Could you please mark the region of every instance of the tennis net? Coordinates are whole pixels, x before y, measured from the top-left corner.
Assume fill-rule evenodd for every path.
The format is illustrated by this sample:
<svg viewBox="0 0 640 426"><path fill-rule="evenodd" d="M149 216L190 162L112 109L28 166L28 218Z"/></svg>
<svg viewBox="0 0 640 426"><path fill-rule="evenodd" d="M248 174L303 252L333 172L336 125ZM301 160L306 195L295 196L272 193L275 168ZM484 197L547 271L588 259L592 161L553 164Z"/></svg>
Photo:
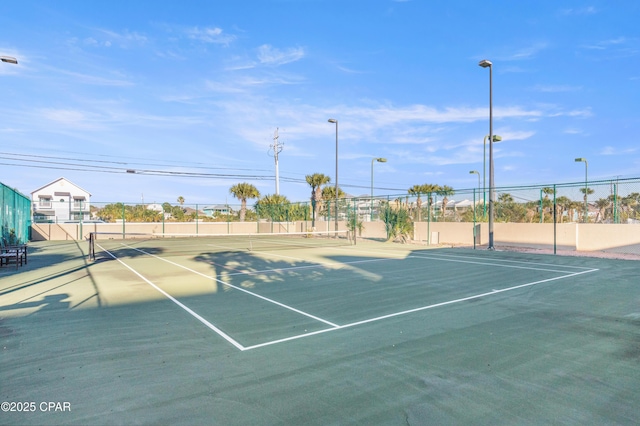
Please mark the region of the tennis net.
<svg viewBox="0 0 640 426"><path fill-rule="evenodd" d="M215 234L170 234L156 233L152 234L138 233L128 233L92 232L89 237L89 256L91 260L138 255L144 253L156 255L196 255L235 252L266 252L278 250L292 250L319 247L344 246L353 244L349 231L341 230L339 231L323 231L280 233Z"/></svg>

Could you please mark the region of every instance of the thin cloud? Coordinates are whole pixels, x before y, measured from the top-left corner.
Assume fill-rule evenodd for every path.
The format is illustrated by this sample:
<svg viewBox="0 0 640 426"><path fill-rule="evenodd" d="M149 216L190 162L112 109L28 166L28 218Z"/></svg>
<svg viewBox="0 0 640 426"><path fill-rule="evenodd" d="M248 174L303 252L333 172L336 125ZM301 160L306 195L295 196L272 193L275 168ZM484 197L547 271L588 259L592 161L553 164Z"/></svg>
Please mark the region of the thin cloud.
<svg viewBox="0 0 640 426"><path fill-rule="evenodd" d="M591 6L586 6L588 7L578 8L574 8L562 9L560 12L561 15L568 16L576 16L593 15L599 12L595 7Z"/></svg>
<svg viewBox="0 0 640 426"><path fill-rule="evenodd" d="M408 107L385 107L353 109L351 114L386 123L413 121L420 121L436 123L471 122L488 119L488 112L486 108L449 107L439 110L435 108L422 105L416 105ZM516 118L539 117L544 115L541 111L535 110L527 110L520 107L500 107L494 109L494 118Z"/></svg>
<svg viewBox="0 0 640 426"><path fill-rule="evenodd" d="M537 43L530 46L520 49L509 55L499 58L504 61L513 61L526 60L536 56L540 52L548 47L548 43Z"/></svg>
<svg viewBox="0 0 640 426"><path fill-rule="evenodd" d="M277 66L297 61L301 59L305 56L305 52L303 48L299 47L282 50L275 48L268 44L264 44L258 48L258 60L263 64Z"/></svg>
<svg viewBox="0 0 640 426"><path fill-rule="evenodd" d="M185 32L188 38L199 41L207 43L224 45L227 46L234 41L237 38L233 35L229 35L225 34L223 29L217 27L201 28L197 27L193 27L186 30Z"/></svg>
<svg viewBox="0 0 640 426"><path fill-rule="evenodd" d="M581 86L556 85L555 85L537 85L531 88L532 91L550 93L570 92L574 92L582 90Z"/></svg>
<svg viewBox="0 0 640 426"><path fill-rule="evenodd" d="M97 29L98 32L107 37L107 40L101 41L94 40L93 38L89 38L85 39L85 44L89 44L94 42L105 47L109 47L113 44L117 44L120 48L128 48L134 46L140 46L145 45L148 41L147 37L136 32L124 31L120 33L114 31L102 29Z"/></svg>
<svg viewBox="0 0 640 426"><path fill-rule="evenodd" d="M337 68L341 71L348 74L364 74L364 72L362 71L355 70L342 66L338 65Z"/></svg>
<svg viewBox="0 0 640 426"><path fill-rule="evenodd" d="M626 155L634 153L638 151L638 149L636 148L632 148L622 149L611 146L606 146L601 150L600 155L612 156L613 155Z"/></svg>
<svg viewBox="0 0 640 426"><path fill-rule="evenodd" d="M605 50L613 46L618 46L624 44L626 44L628 40L624 37L619 37L617 38L600 41L594 44L581 46L586 49L599 50Z"/></svg>
<svg viewBox="0 0 640 426"><path fill-rule="evenodd" d="M131 86L134 84L130 81L119 79L112 79L96 76L86 74L78 73L67 71L59 71L63 74L73 77L76 82L93 85L101 86L122 87Z"/></svg>
<svg viewBox="0 0 640 426"><path fill-rule="evenodd" d="M56 123L64 127L88 130L96 130L102 127L100 117L79 110L65 109L44 109L40 111L42 118Z"/></svg>
<svg viewBox="0 0 640 426"><path fill-rule="evenodd" d="M536 134L536 132L534 131L503 131L500 133L504 141L521 140L525 140L530 138Z"/></svg>

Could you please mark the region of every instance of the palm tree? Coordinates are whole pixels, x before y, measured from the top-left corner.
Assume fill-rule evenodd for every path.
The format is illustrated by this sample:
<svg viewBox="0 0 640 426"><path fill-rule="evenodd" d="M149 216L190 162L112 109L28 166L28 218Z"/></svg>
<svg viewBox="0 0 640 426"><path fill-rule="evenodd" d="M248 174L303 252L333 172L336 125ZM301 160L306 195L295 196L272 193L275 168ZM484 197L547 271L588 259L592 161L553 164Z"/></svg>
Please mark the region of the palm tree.
<svg viewBox="0 0 640 426"><path fill-rule="evenodd" d="M500 202L506 204L513 203L514 201L513 197L511 194L507 193L501 193L498 198L498 202Z"/></svg>
<svg viewBox="0 0 640 426"><path fill-rule="evenodd" d="M637 219L638 213L638 207L640 203L640 193L634 192L625 197L622 197L621 202L621 206L627 213L627 218Z"/></svg>
<svg viewBox="0 0 640 426"><path fill-rule="evenodd" d="M584 209L585 207L584 216L584 221L588 223L588 204L587 206L588 195L593 194L594 190L591 188L585 187L587 188L580 188L580 192L584 193L583 199L584 197Z"/></svg>
<svg viewBox="0 0 640 426"><path fill-rule="evenodd" d="M183 205L185 201L184 197L180 196L177 199L177 201L180 205L181 206Z"/></svg>
<svg viewBox="0 0 640 426"><path fill-rule="evenodd" d="M560 224L561 222L562 224L564 211L568 210L571 203L571 201L568 197L564 196L557 197L555 206L559 207L559 214L557 215L560 219Z"/></svg>
<svg viewBox="0 0 640 426"><path fill-rule="evenodd" d="M435 193L437 194L440 189L440 186L436 184L422 184L424 185L420 185L421 193L429 195L428 196L428 210L429 220L430 218L432 213L431 212L433 204L433 194Z"/></svg>
<svg viewBox="0 0 640 426"><path fill-rule="evenodd" d="M335 187L333 186L325 186L321 191L323 201L324 200L330 201L335 199ZM346 195L340 187L338 187L338 198L344 198Z"/></svg>
<svg viewBox="0 0 640 426"><path fill-rule="evenodd" d="M307 183L311 186L312 190L311 194L312 216L312 227L315 227L315 218L319 214L321 206L322 196L322 191L321 186L326 184L330 182L330 177L320 173L315 173L305 177Z"/></svg>
<svg viewBox="0 0 640 426"><path fill-rule="evenodd" d="M582 207L583 209L584 205L584 204L578 201L573 201L573 200L568 204L569 214L571 221L572 221L576 220L578 215L580 215L576 212Z"/></svg>
<svg viewBox="0 0 640 426"><path fill-rule="evenodd" d="M448 197L454 195L455 191L452 187L445 185L441 187L435 192L439 195L444 197L442 201L442 214L443 222L445 219L446 206L448 202Z"/></svg>
<svg viewBox="0 0 640 426"><path fill-rule="evenodd" d="M334 205L336 198L335 191L335 186L326 186L321 189L322 198L327 205L331 205L332 200ZM342 191L342 189L338 187L338 198L343 198L347 195ZM333 206L334 215L338 214L337 206Z"/></svg>
<svg viewBox="0 0 640 426"><path fill-rule="evenodd" d="M246 207L247 199L259 198L260 194L257 188L253 185L245 182L234 185L229 190L230 194L241 201L240 220L243 223L246 215Z"/></svg>
<svg viewBox="0 0 640 426"><path fill-rule="evenodd" d="M408 194L413 196L417 196L416 204L417 206L417 221L421 221L421 209L422 205L421 196L424 185L413 185L412 187L408 189Z"/></svg>
<svg viewBox="0 0 640 426"><path fill-rule="evenodd" d="M598 214L596 218L596 222L600 221L603 222L606 220L606 210L610 205L610 200L605 198L599 198L595 203L595 204L598 208Z"/></svg>
<svg viewBox="0 0 640 426"><path fill-rule="evenodd" d="M270 218L272 222L281 222L289 220L289 216L290 202L287 197L279 194L275 194L271 195L266 195L256 203L256 209L260 214L259 216L263 217L266 215Z"/></svg>

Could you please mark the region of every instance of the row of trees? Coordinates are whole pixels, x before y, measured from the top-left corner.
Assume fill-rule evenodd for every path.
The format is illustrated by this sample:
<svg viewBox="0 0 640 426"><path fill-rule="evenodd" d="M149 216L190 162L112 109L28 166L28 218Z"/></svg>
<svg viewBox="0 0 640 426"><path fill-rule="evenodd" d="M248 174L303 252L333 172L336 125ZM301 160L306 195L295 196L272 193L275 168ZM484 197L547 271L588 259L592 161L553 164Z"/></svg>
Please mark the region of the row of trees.
<svg viewBox="0 0 640 426"><path fill-rule="evenodd" d="M185 200L181 195L177 200L179 207L163 202L162 211L152 210L142 206L128 206L118 203L107 205L97 213L100 218L110 222L123 218L128 221L140 221L157 222L169 217L174 221L213 220L256 220L260 218L268 218L274 221L312 220L314 227L316 218L329 215L335 218L335 186L330 186L331 178L321 173L306 175L306 181L311 188L310 205L291 203L286 196L275 194L262 196L257 188L249 183L239 183L230 187L229 193L240 201L240 210L212 218L198 216L198 211L182 208ZM412 221L434 220L470 222L474 220L479 221L487 220L485 207L481 203L461 209L447 209L450 197L455 194L454 188L446 185L423 184L413 186L407 190L406 200L399 198L388 204L382 203L379 212L380 218L384 220L390 212L404 207ZM543 222L553 222L553 188L542 188L544 198L540 201L516 202L511 194L507 193L500 194L494 205L494 216L496 221L505 222L538 222L542 218ZM640 194L635 192L623 197L611 196L592 201L588 204L597 208L596 218L591 215L590 220L597 222L618 222L630 219L640 219ZM557 196L556 201L556 218L558 222L581 220L584 216L584 202L572 200L565 196ZM592 188L580 188L584 199L595 192ZM253 210L247 209L247 202L252 199L257 199ZM441 203L435 212L434 197L440 197ZM358 220L350 210L346 210L348 217ZM344 192L338 188L338 198L344 198ZM415 202L409 203L409 197L414 198ZM426 207L422 204L426 201Z"/></svg>
<svg viewBox="0 0 640 426"><path fill-rule="evenodd" d="M241 206L239 214L239 220L244 222L247 212L247 200L252 199L259 199L256 204L256 211L263 211L268 210L272 212L278 206L284 207L291 204L289 200L284 196L276 194L272 195L267 195L260 199L260 192L254 185L247 183L241 183L232 186L228 192L241 202ZM327 201L335 199L335 187L328 186L331 180L328 176L318 173L306 176L306 181L311 187L311 196L312 216L313 226L315 226L315 219L320 216L323 208L326 208ZM338 198L343 198L346 194L338 187ZM291 211L287 209L287 214L291 216Z"/></svg>
<svg viewBox="0 0 640 426"><path fill-rule="evenodd" d="M595 216L587 214L587 220L598 223L617 222L623 222L629 219L640 220L640 193L634 192L626 196L609 195L608 197L598 199L587 203L597 209ZM499 195L496 210L496 215L506 222L532 222L539 221L541 216L539 201L531 201L517 204L509 193ZM592 188L580 188L584 201L572 200L566 196L558 196L555 201L556 207L556 221L561 223L565 221L583 221L585 216L585 203L587 199L584 194L589 195L595 192ZM553 188L543 188L542 211L542 222L553 222Z"/></svg>
<svg viewBox="0 0 640 426"><path fill-rule="evenodd" d="M500 193L494 205L494 217L497 222L532 223L542 222L552 223L554 219L553 206L553 188L542 188L543 196L542 200L516 201L510 193ZM602 223L625 222L629 219L640 220L640 193L635 192L623 197L613 195L588 202L591 211L587 216L589 222ZM430 194L427 208L423 208L419 199L415 203L406 203L406 207L415 221L426 220L426 215L429 214L429 220L469 222L473 221L475 211L475 220L479 222L487 221L487 214L486 207L481 203L468 207L459 210L455 208L450 212L446 212L446 195L437 214L433 212L433 198ZM585 220L585 201L573 200L563 195L557 197L555 201L556 207L555 221L559 223ZM586 188L586 194L594 194L594 189ZM580 192L585 193L585 188L580 188ZM593 214L594 206L598 211Z"/></svg>

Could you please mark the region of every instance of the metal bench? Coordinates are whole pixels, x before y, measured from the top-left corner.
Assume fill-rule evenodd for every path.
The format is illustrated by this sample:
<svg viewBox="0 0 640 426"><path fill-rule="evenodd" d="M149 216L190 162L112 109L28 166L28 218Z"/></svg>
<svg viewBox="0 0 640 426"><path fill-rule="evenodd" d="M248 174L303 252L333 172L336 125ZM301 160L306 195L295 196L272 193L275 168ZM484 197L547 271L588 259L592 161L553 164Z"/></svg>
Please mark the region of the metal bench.
<svg viewBox="0 0 640 426"><path fill-rule="evenodd" d="M16 269L24 264L27 264L27 244L21 245L12 245L2 246L0 250L0 266L8 265L12 260L16 265Z"/></svg>

